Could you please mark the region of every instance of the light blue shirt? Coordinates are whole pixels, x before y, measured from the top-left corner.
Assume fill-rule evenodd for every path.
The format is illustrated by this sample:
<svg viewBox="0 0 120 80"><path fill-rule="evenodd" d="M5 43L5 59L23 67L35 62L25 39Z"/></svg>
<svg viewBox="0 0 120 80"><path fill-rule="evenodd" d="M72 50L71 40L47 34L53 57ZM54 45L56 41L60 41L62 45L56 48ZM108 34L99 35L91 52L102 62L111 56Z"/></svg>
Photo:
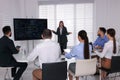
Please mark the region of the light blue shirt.
<svg viewBox="0 0 120 80"><path fill-rule="evenodd" d="M66 53L65 56L65 57L69 59L73 57L76 59L84 59L84 43L80 43L79 45L73 47L70 53ZM90 52L91 54L91 50L92 50L90 46Z"/></svg>
<svg viewBox="0 0 120 80"><path fill-rule="evenodd" d="M100 37L97 38L93 45L95 48L95 46L99 46L103 48L105 43L108 42L108 39L106 35L102 38Z"/></svg>

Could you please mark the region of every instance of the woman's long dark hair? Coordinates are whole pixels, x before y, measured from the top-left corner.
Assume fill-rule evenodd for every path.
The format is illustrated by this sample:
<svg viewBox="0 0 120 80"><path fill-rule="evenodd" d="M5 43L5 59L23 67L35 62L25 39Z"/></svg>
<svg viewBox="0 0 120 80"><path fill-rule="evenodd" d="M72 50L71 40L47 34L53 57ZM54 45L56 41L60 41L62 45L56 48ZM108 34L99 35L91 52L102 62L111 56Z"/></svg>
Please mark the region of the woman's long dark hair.
<svg viewBox="0 0 120 80"><path fill-rule="evenodd" d="M84 59L89 59L90 58L89 51L89 42L86 31L85 30L81 30L80 32L79 30L78 36L80 36L83 41L84 39Z"/></svg>
<svg viewBox="0 0 120 80"><path fill-rule="evenodd" d="M109 34L113 39L113 52L115 55L116 51L116 42L115 35L116 33L114 29L112 28L111 28L107 30L107 34Z"/></svg>
<svg viewBox="0 0 120 80"><path fill-rule="evenodd" d="M64 27L64 23L65 22L61 21L59 23L59 28L61 23L63 24L62 26Z"/></svg>

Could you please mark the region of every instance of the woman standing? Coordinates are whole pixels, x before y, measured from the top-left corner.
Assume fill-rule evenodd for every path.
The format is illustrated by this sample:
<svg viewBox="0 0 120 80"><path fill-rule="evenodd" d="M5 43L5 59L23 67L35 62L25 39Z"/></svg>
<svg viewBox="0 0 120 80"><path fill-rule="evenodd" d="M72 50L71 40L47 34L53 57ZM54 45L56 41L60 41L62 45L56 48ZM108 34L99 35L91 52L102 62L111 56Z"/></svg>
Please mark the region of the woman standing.
<svg viewBox="0 0 120 80"><path fill-rule="evenodd" d="M68 40L67 39L67 35L72 34L72 33L67 31L67 29L64 25L64 22L62 21L59 22L59 28L58 26L56 33L53 29L52 32L57 35L58 35L58 42L60 45L62 54L64 52L64 48L65 50L67 48L67 44Z"/></svg>
<svg viewBox="0 0 120 80"><path fill-rule="evenodd" d="M97 51L94 52L97 54L101 59L102 57L101 62L101 68L105 69L109 69L107 70L111 69L111 60L112 56L117 56L118 52L118 44L115 38L115 34L116 34L115 30L112 28L111 28L107 30L107 36L109 40L107 43L106 42L103 50L102 53L100 53ZM108 72L102 71L101 76L101 78L105 78L107 73Z"/></svg>

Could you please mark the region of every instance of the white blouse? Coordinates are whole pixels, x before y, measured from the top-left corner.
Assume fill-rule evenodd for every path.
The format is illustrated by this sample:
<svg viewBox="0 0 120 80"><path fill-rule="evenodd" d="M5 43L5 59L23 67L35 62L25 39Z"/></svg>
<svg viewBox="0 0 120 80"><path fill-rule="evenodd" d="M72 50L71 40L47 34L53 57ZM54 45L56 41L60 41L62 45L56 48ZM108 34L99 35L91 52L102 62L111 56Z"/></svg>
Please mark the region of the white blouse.
<svg viewBox="0 0 120 80"><path fill-rule="evenodd" d="M106 43L105 44L103 51L101 53L97 51L94 52L100 57L103 58L104 57L110 59L113 57L111 56L117 56L118 55L119 47L118 42L116 42L116 53L114 55L113 50L113 42L114 41L110 40Z"/></svg>

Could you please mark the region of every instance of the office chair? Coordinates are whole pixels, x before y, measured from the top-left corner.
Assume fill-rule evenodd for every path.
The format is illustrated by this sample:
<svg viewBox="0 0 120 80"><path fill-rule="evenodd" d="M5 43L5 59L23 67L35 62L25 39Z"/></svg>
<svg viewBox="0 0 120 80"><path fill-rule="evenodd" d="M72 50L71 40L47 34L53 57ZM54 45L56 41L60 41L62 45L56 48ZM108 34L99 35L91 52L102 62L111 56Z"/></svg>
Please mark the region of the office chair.
<svg viewBox="0 0 120 80"><path fill-rule="evenodd" d="M92 49L93 52L94 46L93 48L93 43L91 42L88 44L91 45Z"/></svg>
<svg viewBox="0 0 120 80"><path fill-rule="evenodd" d="M66 62L62 62L50 63L43 63L42 66L42 80L66 80L67 78L67 62L65 61Z"/></svg>
<svg viewBox="0 0 120 80"><path fill-rule="evenodd" d="M12 67L0 67L0 69L6 70L4 76L4 80L12 80L12 79L9 73L9 69L10 71Z"/></svg>
<svg viewBox="0 0 120 80"><path fill-rule="evenodd" d="M75 73L70 70L68 70L69 73L75 77L80 77L78 76L82 77L85 76L86 78L85 80L87 80L87 77L88 76L90 76L91 74L91 76L95 74L96 70L97 59L95 58L91 59L81 60L76 60L76 66Z"/></svg>
<svg viewBox="0 0 120 80"><path fill-rule="evenodd" d="M116 80L117 77L120 77L120 56L113 56L111 60L111 69L106 69L102 68L102 70L106 71L108 73L107 76L106 80L108 80L112 78L114 78L114 80ZM111 75L111 76L109 75L113 73L115 73L115 75ZM119 75L116 74L119 73Z"/></svg>

